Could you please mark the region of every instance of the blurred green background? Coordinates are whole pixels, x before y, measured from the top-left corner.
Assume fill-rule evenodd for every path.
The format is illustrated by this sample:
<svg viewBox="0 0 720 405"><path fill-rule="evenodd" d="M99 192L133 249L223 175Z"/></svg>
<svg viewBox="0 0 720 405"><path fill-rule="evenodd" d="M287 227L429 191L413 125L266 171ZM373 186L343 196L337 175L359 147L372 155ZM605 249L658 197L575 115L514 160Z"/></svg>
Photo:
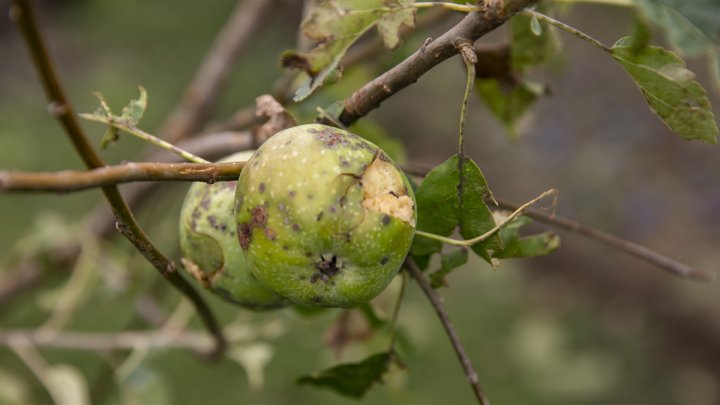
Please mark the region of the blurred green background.
<svg viewBox="0 0 720 405"><path fill-rule="evenodd" d="M440 291L493 404L667 404L710 405L720 403L720 286L679 279L613 250L573 234L562 233L562 248L547 258L505 262L497 272L475 260L449 276L450 287ZM557 213L636 241L700 269L716 271L720 256L720 162L716 146L687 142L670 133L648 109L633 83L605 54L565 34L563 58L532 76L549 84L553 95L543 98L520 124L522 139L513 143L477 98L471 100L466 136L468 154L478 162L496 196L523 202L551 187L561 190ZM235 4L228 0L200 3L188 0L168 2L66 0L41 2L41 22L69 94L79 112L92 112L97 102L90 92L99 90L116 109L136 95L138 84L149 90L149 107L141 126L152 133L175 104L211 42ZM263 388L250 388L248 368L229 358L212 364L185 350L153 350L120 385L109 371L123 362L121 353L40 349L49 364L67 364L80 372L96 403L127 404L323 404L358 403L327 391L294 385L295 378L339 362L323 340L340 312L332 309L308 318L290 309L257 315L205 295L224 322L245 326L249 337L234 352L256 367L267 354ZM83 331L117 331L149 327L133 318L134 310L147 294L154 296L171 312L180 298L121 237L103 243L100 255L78 230L80 220L102 200L98 190L62 195L0 195L0 284L9 283L10 270L22 258L63 241L81 240L89 257L85 294L66 328ZM48 171L82 167L61 129L51 117L21 36L7 18L7 2L0 3L0 169ZM416 285L411 282L399 319L406 341L400 348L409 370L390 373L384 385L373 388L364 403L397 404L475 403L461 369L435 315ZM442 64L364 118L403 142L409 161L432 167L455 152L459 110L465 79L462 64L456 60ZM297 1L277 1L274 11L232 70L212 117L219 120L252 103L280 76L279 53L294 46L301 9ZM294 110L308 119L315 108L349 96L355 89L458 21L459 14L405 39L403 48L346 71L343 79ZM50 268L37 285L0 305L0 328L33 328L44 322L66 283L70 268ZM137 213L141 223L163 251L177 257L176 221L186 184L163 185L151 204ZM562 19L609 44L634 30L633 13L625 8L584 5L563 12ZM12 351L0 347L0 404L52 403L42 386ZM385 348L388 335L379 333L368 340L350 343L340 361L352 361ZM107 162L133 160L145 146L126 136L102 153ZM717 89L711 89L705 59L691 59L688 64L708 90L715 106L720 105ZM388 314L399 286L395 285L375 302L380 312ZM86 125L98 145L104 130L98 125ZM505 40L503 29L482 39L489 44Z"/></svg>

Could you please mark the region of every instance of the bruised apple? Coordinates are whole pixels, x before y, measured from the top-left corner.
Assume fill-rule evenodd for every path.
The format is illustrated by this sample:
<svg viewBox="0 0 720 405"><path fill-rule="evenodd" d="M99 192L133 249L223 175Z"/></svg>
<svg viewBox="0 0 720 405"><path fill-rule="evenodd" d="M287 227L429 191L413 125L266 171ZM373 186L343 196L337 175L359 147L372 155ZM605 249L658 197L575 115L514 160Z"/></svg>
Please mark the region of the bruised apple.
<svg viewBox="0 0 720 405"><path fill-rule="evenodd" d="M249 160L238 181L235 199L237 239L257 279L281 296L304 306L349 307L365 303L383 291L397 273L407 254L414 235L416 218L415 199L406 177L384 152L375 145L349 132L320 124L309 124L286 129L270 137Z"/></svg>

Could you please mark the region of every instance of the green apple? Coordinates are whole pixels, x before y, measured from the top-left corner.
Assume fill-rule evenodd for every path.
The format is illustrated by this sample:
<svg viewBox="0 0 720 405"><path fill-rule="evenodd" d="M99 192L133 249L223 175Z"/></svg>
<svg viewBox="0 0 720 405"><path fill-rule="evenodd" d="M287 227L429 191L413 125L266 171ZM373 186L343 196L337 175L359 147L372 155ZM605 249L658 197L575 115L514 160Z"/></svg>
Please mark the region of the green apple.
<svg viewBox="0 0 720 405"><path fill-rule="evenodd" d="M383 291L397 273L407 254L415 232L416 212L414 195L406 177L384 152L375 145L347 131L318 124L309 124L284 130L269 138L249 160L238 181L235 202L238 240L257 278L275 292L301 305L327 307L349 307L365 303Z"/></svg>
<svg viewBox="0 0 720 405"><path fill-rule="evenodd" d="M183 267L198 281L204 286L228 301L252 309L270 309L284 306L290 303L271 291L254 277L240 247L236 233L235 216L233 211L236 182L218 182L213 184L195 183L190 187L183 204L180 217L180 243ZM219 162L245 161L252 155L251 151L237 153L224 158Z"/></svg>

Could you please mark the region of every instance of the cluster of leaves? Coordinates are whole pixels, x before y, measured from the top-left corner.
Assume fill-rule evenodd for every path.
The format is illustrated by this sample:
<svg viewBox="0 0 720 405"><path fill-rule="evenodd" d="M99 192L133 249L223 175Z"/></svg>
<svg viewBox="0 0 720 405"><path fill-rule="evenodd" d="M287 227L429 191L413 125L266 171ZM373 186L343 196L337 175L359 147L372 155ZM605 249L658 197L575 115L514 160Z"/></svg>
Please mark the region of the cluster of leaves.
<svg viewBox="0 0 720 405"><path fill-rule="evenodd" d="M457 230L464 239L471 239L492 230L496 225L496 216L486 203L486 199L492 200L492 195L483 174L475 162L463 156L462 177L460 171L460 156L455 155L430 171L416 191L418 211L418 220L417 229L442 236L450 236ZM496 268L500 259L531 257L547 255L559 247L559 238L551 232L527 237L521 237L518 228L531 222L529 218L521 217L513 221L500 232L470 247L472 251ZM416 237L411 248L411 255L421 268L427 268L432 255L441 254L441 268L430 275L434 288L446 284L445 277L454 269L466 263L468 259L468 250L463 248L447 253L442 252L443 245L440 241Z"/></svg>
<svg viewBox="0 0 720 405"><path fill-rule="evenodd" d="M689 2L669 0L636 0L634 4L642 17L634 38L621 38L614 46L605 48L623 67L641 91L651 108L669 129L686 139L716 143L718 130L707 95L680 57L660 47L649 45L650 35L646 28L647 20L663 29L674 45L690 55L708 52L720 70L720 48L716 45L720 35L720 20L708 16L708 10L719 7L710 0ZM295 101L303 100L321 86L339 79L341 69L340 62L350 46L373 27L377 28L386 46L393 49L399 42L399 30L402 25L412 28L416 11L412 6L413 0L320 0L302 26L304 34L318 43L308 52L286 52L283 56L284 66L302 69L308 76L296 92ZM562 47L557 29L531 15L521 14L509 21L509 45L476 48L477 55L475 92L503 125L511 138L518 138L517 121L531 109L538 98L549 93L546 85L525 78L529 72L553 59ZM494 201L484 176L475 162L465 156L455 155L430 171L416 190L418 213L418 230L446 237L457 233L466 240L482 235L494 228L504 214L492 211L485 201ZM444 250L441 241L416 237L411 250L411 258L424 270L430 266L432 256L440 255L440 267L429 275L433 287L438 288L447 284L446 276L467 262L471 251L495 267L504 259L532 257L549 254L560 246L559 237L549 232L522 237L519 229L532 221L526 217L519 217L491 237L468 248ZM391 351L373 355L358 363L341 364L313 375L300 378L299 383L332 389L346 396L362 397L398 357ZM322 113L330 118L337 117L342 107L339 103ZM550 13L550 8L543 5L538 10Z"/></svg>

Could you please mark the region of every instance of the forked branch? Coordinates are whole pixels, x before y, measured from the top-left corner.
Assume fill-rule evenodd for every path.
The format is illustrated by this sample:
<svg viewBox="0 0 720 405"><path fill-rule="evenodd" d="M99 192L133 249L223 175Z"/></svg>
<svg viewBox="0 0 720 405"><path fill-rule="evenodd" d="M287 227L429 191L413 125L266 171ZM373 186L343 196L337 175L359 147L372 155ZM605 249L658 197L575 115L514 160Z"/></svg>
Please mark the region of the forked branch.
<svg viewBox="0 0 720 405"><path fill-rule="evenodd" d="M96 169L105 166L84 134L73 108L62 87L39 29L30 0L15 0L15 5L11 11L11 16L18 24L24 36L50 103L51 111L61 123L81 158L89 169ZM117 228L167 280L193 303L206 327L214 337L216 343L213 355L217 356L224 351L226 344L222 331L214 315L202 297L176 270L175 264L166 258L152 243L137 222L116 186L103 186L102 190L117 219Z"/></svg>

